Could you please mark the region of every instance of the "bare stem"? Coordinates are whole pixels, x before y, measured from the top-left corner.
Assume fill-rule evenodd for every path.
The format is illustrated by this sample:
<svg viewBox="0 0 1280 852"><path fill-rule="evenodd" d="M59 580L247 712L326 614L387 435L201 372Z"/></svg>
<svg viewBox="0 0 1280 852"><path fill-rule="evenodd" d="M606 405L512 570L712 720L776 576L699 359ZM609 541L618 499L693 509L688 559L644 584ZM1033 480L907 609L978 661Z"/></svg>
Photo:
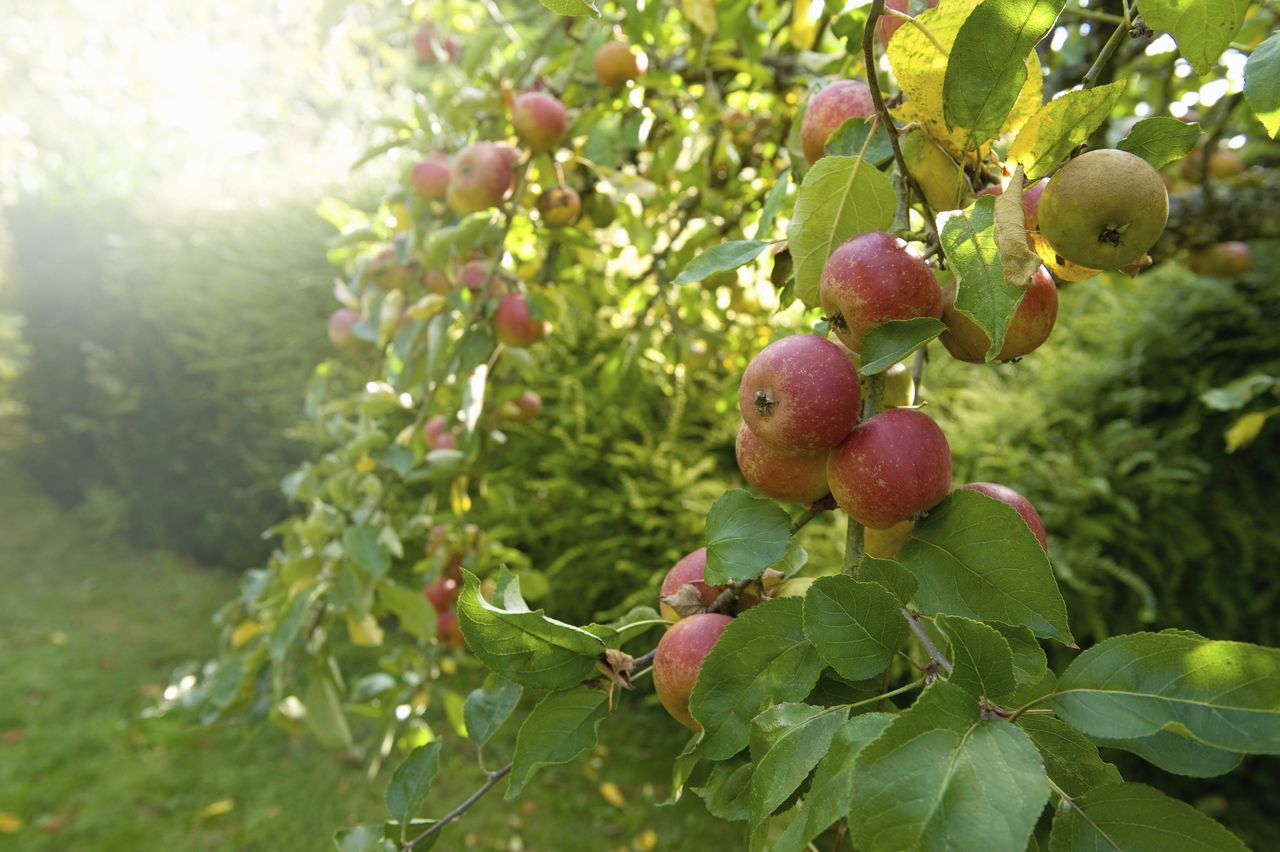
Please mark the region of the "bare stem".
<svg viewBox="0 0 1280 852"><path fill-rule="evenodd" d="M918 623L917 616L904 607L900 611L906 619L910 628L929 655L932 661L949 675L953 674L953 666L937 648L922 626Z"/></svg>
<svg viewBox="0 0 1280 852"><path fill-rule="evenodd" d="M844 561L844 572L852 576L856 575L857 567L865 551L864 546L864 527L850 516L848 520Z"/></svg>
<svg viewBox="0 0 1280 852"><path fill-rule="evenodd" d="M789 531L790 535L794 535L810 522L823 513L834 508L834 501L828 496L810 506L799 516L793 521Z"/></svg>
<svg viewBox="0 0 1280 852"><path fill-rule="evenodd" d="M502 768L489 773L486 781L470 796L454 809L417 836L404 844L403 849L412 849L425 842L428 838L437 833L450 822L462 816L473 806L493 787L512 770L512 764L508 764Z"/></svg>
<svg viewBox="0 0 1280 852"><path fill-rule="evenodd" d="M1117 50L1118 46L1128 33L1128 26L1122 22L1114 31L1085 75L1082 80L1083 87L1087 89L1092 88L1097 82L1102 70Z"/></svg>

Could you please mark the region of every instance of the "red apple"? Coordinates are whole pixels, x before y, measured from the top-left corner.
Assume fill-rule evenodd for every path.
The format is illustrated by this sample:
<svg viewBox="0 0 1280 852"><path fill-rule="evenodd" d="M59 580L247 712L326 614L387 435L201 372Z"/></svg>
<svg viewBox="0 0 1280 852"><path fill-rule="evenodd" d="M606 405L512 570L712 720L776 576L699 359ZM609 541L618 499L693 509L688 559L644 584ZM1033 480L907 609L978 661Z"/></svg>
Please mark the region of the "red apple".
<svg viewBox="0 0 1280 852"><path fill-rule="evenodd" d="M861 399L858 375L845 352L835 344L817 335L799 334L775 341L758 354L747 366L739 388L739 407L745 425L769 448L781 454L815 453L836 446L850 433L860 416Z"/></svg>
<svg viewBox="0 0 1280 852"><path fill-rule="evenodd" d="M975 482L960 486L958 490L971 490L1005 503L1014 508L1032 531L1043 548L1047 551L1047 540L1044 525L1037 511L1028 499L1016 490L997 483Z"/></svg>
<svg viewBox="0 0 1280 852"><path fill-rule="evenodd" d="M1198 276L1236 277L1242 275L1252 267L1252 254L1248 245L1240 241L1231 241L1201 248L1191 251L1188 256L1187 267Z"/></svg>
<svg viewBox="0 0 1280 852"><path fill-rule="evenodd" d="M444 49L448 57L451 62L456 62L461 52L461 46L459 40L456 36L450 35L445 38L443 42Z"/></svg>
<svg viewBox="0 0 1280 852"><path fill-rule="evenodd" d="M907 23L904 19L888 14L887 10L891 9L901 12L907 12L910 0L886 0L885 5L886 13L877 21L876 36L886 49L892 36L901 26ZM939 0L929 0L927 8L935 8Z"/></svg>
<svg viewBox="0 0 1280 852"><path fill-rule="evenodd" d="M453 286L442 271L435 269L426 269L423 274L422 282L425 290L429 293L441 295L447 295L452 292Z"/></svg>
<svg viewBox="0 0 1280 852"><path fill-rule="evenodd" d="M476 142L465 147L455 158L450 171L447 193L449 205L458 215L464 215L499 205L511 190L514 179L513 169L507 155L499 146L489 142Z"/></svg>
<svg viewBox="0 0 1280 852"><path fill-rule="evenodd" d="M1041 265L1033 275L1031 286L1026 290L1011 320L1002 346L995 360L1007 361L1023 357L1036 349L1048 339L1054 327L1058 310L1058 292L1049 271ZM944 304L942 318L947 327L940 338L945 348L957 359L974 363L984 363L990 340L985 332L968 316L955 308L957 285L953 279L944 292Z"/></svg>
<svg viewBox="0 0 1280 852"><path fill-rule="evenodd" d="M1044 190L1048 183L1049 178L1044 178L1023 189L1022 198L1022 207L1024 215L1024 226L1027 231L1038 230L1038 214L1039 202ZM995 185L986 188L976 193L975 197L981 197L986 195L999 196L1003 194L1003 186Z"/></svg>
<svg viewBox="0 0 1280 852"><path fill-rule="evenodd" d="M436 63L440 58L436 46L434 33L430 26L422 26L413 37L413 45L415 53L420 64L428 65Z"/></svg>
<svg viewBox="0 0 1280 852"><path fill-rule="evenodd" d="M496 336L503 343L510 347L525 348L543 339L549 333L549 327L545 320L533 318L529 303L523 295L518 293L509 293L501 298L493 317L493 325Z"/></svg>
<svg viewBox="0 0 1280 852"><path fill-rule="evenodd" d="M854 117L867 118L875 113L874 105L868 84L858 80L841 80L828 85L815 94L810 100L803 117L801 131L801 140L804 156L809 163L813 163L822 157L829 136L847 120Z"/></svg>
<svg viewBox="0 0 1280 852"><path fill-rule="evenodd" d="M437 154L415 164L412 170L410 181L414 193L420 197L433 200L438 200L446 197L450 174L450 167L446 158L442 155Z"/></svg>
<svg viewBox="0 0 1280 852"><path fill-rule="evenodd" d="M456 614L453 610L446 610L437 613L436 624L437 639L445 646L455 648L463 646L465 642Z"/></svg>
<svg viewBox="0 0 1280 852"><path fill-rule="evenodd" d="M593 60L593 67L598 80L604 85L615 90L620 90L629 82L637 79L642 73L642 59L633 52L628 44L618 41L608 41L597 50Z"/></svg>
<svg viewBox="0 0 1280 852"><path fill-rule="evenodd" d="M459 598L461 587L457 580L446 577L441 577L426 586L423 591L424 596L439 613L444 611Z"/></svg>
<svg viewBox="0 0 1280 852"><path fill-rule="evenodd" d="M911 252L904 241L889 233L869 232L854 236L834 250L825 264L820 281L820 301L838 337L849 349L860 353L864 336L874 327L889 321L929 317L940 318L942 313L942 294L933 273L922 259Z"/></svg>
<svg viewBox="0 0 1280 852"><path fill-rule="evenodd" d="M524 390L513 402L518 413L515 419L519 422L529 422L535 419L541 411L542 405L541 397L535 392L531 390Z"/></svg>
<svg viewBox="0 0 1280 852"><path fill-rule="evenodd" d="M776 500L808 505L829 494L826 475L826 453L799 455L783 455L770 449L743 423L738 432L735 448L738 465L745 479L764 496Z"/></svg>
<svg viewBox="0 0 1280 852"><path fill-rule="evenodd" d="M526 92L516 97L512 106L512 122L517 135L531 151L537 153L554 149L565 135L568 125L568 116L563 103L552 95L542 92Z"/></svg>
<svg viewBox="0 0 1280 852"><path fill-rule="evenodd" d="M423 436L424 442L428 449L457 449L456 436L448 429L445 419L441 416L434 416L426 421L423 425Z"/></svg>
<svg viewBox="0 0 1280 852"><path fill-rule="evenodd" d="M660 590L659 608L663 617L676 621L682 617L668 604L661 599L676 594L682 585L690 584L696 587L703 603L709 605L726 589L727 585L707 586L704 581L706 562L706 548L702 547L688 554L676 562L664 577Z"/></svg>
<svg viewBox="0 0 1280 852"><path fill-rule="evenodd" d="M701 665L715 643L732 619L724 614L700 613L680 620L667 630L657 646L652 672L655 691L660 701L669 714L686 726L696 731L702 728L689 714L689 700Z"/></svg>
<svg viewBox="0 0 1280 852"><path fill-rule="evenodd" d="M351 351L359 348L362 341L354 335L352 328L360 319L360 314L348 308L339 308L333 312L328 321L328 337L331 343L337 348L344 351Z"/></svg>
<svg viewBox="0 0 1280 852"><path fill-rule="evenodd" d="M851 518L867 527L882 530L915 517L942 501L949 493L952 468L950 449L942 431L927 415L915 409L899 408L884 411L863 422L829 455L828 480L837 503Z"/></svg>

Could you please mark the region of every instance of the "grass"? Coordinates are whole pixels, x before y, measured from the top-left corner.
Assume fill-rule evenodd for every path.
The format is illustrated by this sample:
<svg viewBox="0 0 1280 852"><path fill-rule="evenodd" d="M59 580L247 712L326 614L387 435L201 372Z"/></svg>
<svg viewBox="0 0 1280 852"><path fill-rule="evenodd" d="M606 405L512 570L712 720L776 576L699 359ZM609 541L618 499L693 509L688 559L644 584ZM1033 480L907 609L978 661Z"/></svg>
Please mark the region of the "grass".
<svg viewBox="0 0 1280 852"><path fill-rule="evenodd" d="M212 612L236 591L232 574L195 567L167 554L142 552L85 534L25 481L0 469L0 781L0 850L301 850L332 850L331 833L340 826L385 819L381 798L385 777L369 782L363 770L307 739L290 736L265 724L200 727L179 716L144 718L178 664L213 653ZM626 707L602 727L602 746L586 760L541 771L531 796L506 804L501 785L444 836L437 848L584 850L690 849L709 843L735 849L737 831L710 819L692 794L672 808L658 808L669 786L670 760L685 739L679 728L656 713L636 710L637 697L629 697ZM426 811L438 817L476 788L481 776L466 748L452 740Z"/></svg>

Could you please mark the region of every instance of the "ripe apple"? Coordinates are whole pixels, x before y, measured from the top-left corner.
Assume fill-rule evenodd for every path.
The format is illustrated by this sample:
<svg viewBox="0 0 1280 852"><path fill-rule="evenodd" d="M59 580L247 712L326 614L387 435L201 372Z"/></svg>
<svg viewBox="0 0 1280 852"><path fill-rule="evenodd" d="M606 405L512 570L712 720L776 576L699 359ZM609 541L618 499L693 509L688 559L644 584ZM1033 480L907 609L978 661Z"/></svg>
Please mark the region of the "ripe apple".
<svg viewBox="0 0 1280 852"><path fill-rule="evenodd" d="M914 521L908 520L893 525L883 530L868 527L864 531L863 549L866 554L875 558L890 559L895 557L903 544L909 539L914 528Z"/></svg>
<svg viewBox="0 0 1280 852"><path fill-rule="evenodd" d="M799 334L774 341L752 359L745 370L739 389L739 407L744 422L754 435L775 452L785 454L815 453L838 445L856 424L860 415L861 396L857 373L845 352L837 345L817 335Z"/></svg>
<svg viewBox="0 0 1280 852"><path fill-rule="evenodd" d="M447 577L441 577L427 585L423 590L424 596L439 613L446 611L448 607L457 601L461 591L461 587L457 580Z"/></svg>
<svg viewBox="0 0 1280 852"><path fill-rule="evenodd" d="M452 431L448 429L445 419L441 416L434 416L426 421L423 425L423 440L428 449L457 449L457 441Z"/></svg>
<svg viewBox="0 0 1280 852"><path fill-rule="evenodd" d="M892 35L902 26L907 23L905 20L889 14L887 12L877 20L876 35L882 45L887 48ZM908 12L910 0L886 0L885 5L886 10L892 9L901 12ZM939 0L928 0L927 8L935 8Z"/></svg>
<svg viewBox="0 0 1280 852"><path fill-rule="evenodd" d="M549 188L540 195L537 202L537 209L543 222L550 227L562 227L574 224L578 220L581 210L581 198L574 188L561 186Z"/></svg>
<svg viewBox="0 0 1280 852"><path fill-rule="evenodd" d="M464 645L465 639L462 632L455 612L451 609L437 613L436 622L437 640L447 647L456 648Z"/></svg>
<svg viewBox="0 0 1280 852"><path fill-rule="evenodd" d="M1058 293L1052 278L1047 269L1041 265L1033 275L1031 285L1025 292L1009 324L1004 342L995 360L1007 361L1022 357L1035 350L1048 339L1056 321L1058 309ZM957 359L973 363L984 363L990 340L985 331L968 316L955 308L957 285L953 279L944 292L944 305L942 318L947 327L940 338L945 348Z"/></svg>
<svg viewBox="0 0 1280 852"><path fill-rule="evenodd" d="M544 92L526 92L516 97L512 106L512 122L517 135L526 146L535 153L549 151L555 148L565 135L568 125L568 116L562 101Z"/></svg>
<svg viewBox="0 0 1280 852"><path fill-rule="evenodd" d="M545 338L549 332L549 324L544 320L533 317L529 303L522 293L509 293L502 297L493 316L493 325L496 336L503 343L510 347L525 348Z"/></svg>
<svg viewBox="0 0 1280 852"><path fill-rule="evenodd" d="M1027 524L1043 548L1047 551L1047 539L1044 525L1037 511L1028 499L1016 490L997 483L975 482L960 486L958 490L971 490L1005 503L1014 508Z"/></svg>
<svg viewBox="0 0 1280 852"><path fill-rule="evenodd" d="M502 150L503 146L488 142L477 142L468 145L457 154L451 167L447 191L449 206L461 216L499 205L511 190L514 179L513 169L508 154Z"/></svg>
<svg viewBox="0 0 1280 852"><path fill-rule="evenodd" d="M682 585L691 584L696 588L703 603L709 605L726 589L727 585L707 586L704 581L706 562L706 548L703 547L689 553L676 562L664 577L660 589L659 610L663 617L672 620L679 620L681 615L662 599L677 593Z"/></svg>
<svg viewBox="0 0 1280 852"><path fill-rule="evenodd" d="M541 411L542 405L541 396L532 390L525 390L514 400L514 404L519 413L516 419L520 422L528 422L534 420Z"/></svg>
<svg viewBox="0 0 1280 852"><path fill-rule="evenodd" d="M594 71L600 83L616 91L625 87L628 82L636 80L641 75L643 59L635 54L628 44L615 40L604 43L597 51L593 60Z"/></svg>
<svg viewBox="0 0 1280 852"><path fill-rule="evenodd" d="M348 308L339 308L333 312L328 321L328 337L332 345L343 351L349 352L358 349L363 342L353 334L353 327L360 319L360 314Z"/></svg>
<svg viewBox="0 0 1280 852"><path fill-rule="evenodd" d="M837 503L851 518L869 528L884 530L903 521L913 519L942 501L949 494L952 466L950 449L942 430L923 412L909 408L897 408L884 411L863 422L829 455L828 480Z"/></svg>
<svg viewBox="0 0 1280 852"><path fill-rule="evenodd" d="M1252 254L1248 244L1238 241L1230 241L1193 250L1189 253L1187 261L1188 268L1194 273L1201 276L1234 277L1242 275L1252 267Z"/></svg>
<svg viewBox="0 0 1280 852"><path fill-rule="evenodd" d="M776 500L808 505L829 494L826 477L826 454L784 455L769 449L744 423L738 431L735 448L738 465L745 479L764 496Z"/></svg>
<svg viewBox="0 0 1280 852"><path fill-rule="evenodd" d="M1156 242L1163 232L1168 217L1168 195L1160 174L1139 156L1117 149L1098 149L1084 154L1070 161L1056 172L1045 189L1039 203L1039 231L1056 252L1071 262L1096 269L1118 269L1142 257Z"/></svg>
<svg viewBox="0 0 1280 852"><path fill-rule="evenodd" d="M810 100L803 117L801 129L801 142L804 155L807 161L812 164L822 157L829 137L847 120L854 117L866 118L874 114L875 110L870 90L866 83L858 80L841 80L829 84L816 93Z"/></svg>
<svg viewBox="0 0 1280 852"><path fill-rule="evenodd" d="M411 185L414 193L420 197L432 200L442 199L446 197L450 175L450 166L444 155L436 154L415 164L411 172Z"/></svg>
<svg viewBox="0 0 1280 852"><path fill-rule="evenodd" d="M853 351L859 352L866 332L887 321L929 317L940 318L942 313L942 294L934 275L925 262L909 250L906 243L895 236L884 232L869 232L857 235L840 245L827 260L820 279L820 302L840 340Z"/></svg>
<svg viewBox="0 0 1280 852"><path fill-rule="evenodd" d="M701 665L715 643L732 619L726 615L701 612L681 620L670 627L659 642L656 650L652 672L655 691L660 701L669 714L693 731L702 729L689 713L689 700Z"/></svg>

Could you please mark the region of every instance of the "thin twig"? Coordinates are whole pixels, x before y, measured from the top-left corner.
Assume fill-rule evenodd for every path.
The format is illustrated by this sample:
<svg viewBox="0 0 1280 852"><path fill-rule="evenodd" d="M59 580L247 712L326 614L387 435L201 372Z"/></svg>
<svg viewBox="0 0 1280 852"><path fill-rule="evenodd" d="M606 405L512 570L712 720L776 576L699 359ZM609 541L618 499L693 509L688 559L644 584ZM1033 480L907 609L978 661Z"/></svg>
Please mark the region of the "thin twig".
<svg viewBox="0 0 1280 852"><path fill-rule="evenodd" d="M469 797L453 810L404 845L403 849L412 849L424 842L431 836L439 831L448 823L460 817L475 804L493 787L512 770L512 763L508 764L502 768L489 773L487 780Z"/></svg>
<svg viewBox="0 0 1280 852"><path fill-rule="evenodd" d="M830 497L826 497L810 506L799 516L793 521L789 530L789 535L794 535L810 522L821 514L834 508L834 502Z"/></svg>
<svg viewBox="0 0 1280 852"><path fill-rule="evenodd" d="M1097 82L1102 70L1117 50L1118 46L1128 33L1128 26L1122 22L1114 31L1091 66L1082 79L1084 89L1092 88Z"/></svg>
<svg viewBox="0 0 1280 852"><path fill-rule="evenodd" d="M916 615L902 607L901 612L907 620L910 628L919 640L934 663L940 667L950 676L953 672L953 666L937 648L922 626L918 623Z"/></svg>
<svg viewBox="0 0 1280 852"><path fill-rule="evenodd" d="M656 654L656 648L632 661L635 668L640 668L648 665L653 662L653 660Z"/></svg>

